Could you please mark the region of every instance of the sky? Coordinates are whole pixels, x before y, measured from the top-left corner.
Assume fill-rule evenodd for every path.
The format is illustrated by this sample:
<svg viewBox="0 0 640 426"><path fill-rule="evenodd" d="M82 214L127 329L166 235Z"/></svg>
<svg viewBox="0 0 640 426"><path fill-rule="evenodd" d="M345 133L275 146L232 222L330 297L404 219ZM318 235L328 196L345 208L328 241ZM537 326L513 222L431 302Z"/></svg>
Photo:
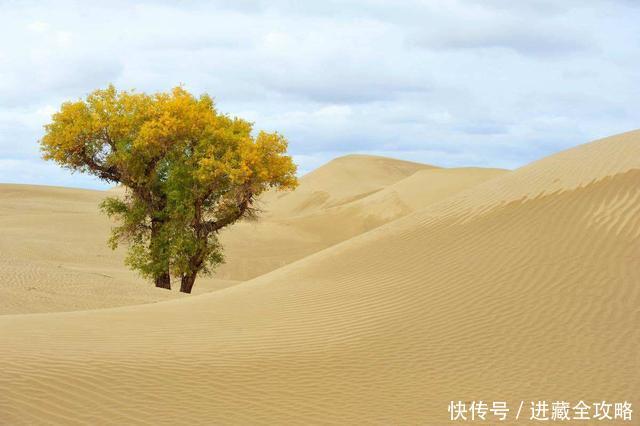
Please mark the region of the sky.
<svg viewBox="0 0 640 426"><path fill-rule="evenodd" d="M181 85L195 94L207 93L214 97L218 110L253 121L257 129L282 132L290 142L290 151L303 174L336 157L352 153L383 155L448 167L469 166L515 168L568 147L640 127L640 2L632 0L394 0L329 0L320 2L283 0L187 1L36 2L0 0L0 182L42 184L103 189L108 186L88 176L73 174L41 159L38 142L44 126L62 102L81 98L93 90L113 83L118 89L157 92Z"/></svg>

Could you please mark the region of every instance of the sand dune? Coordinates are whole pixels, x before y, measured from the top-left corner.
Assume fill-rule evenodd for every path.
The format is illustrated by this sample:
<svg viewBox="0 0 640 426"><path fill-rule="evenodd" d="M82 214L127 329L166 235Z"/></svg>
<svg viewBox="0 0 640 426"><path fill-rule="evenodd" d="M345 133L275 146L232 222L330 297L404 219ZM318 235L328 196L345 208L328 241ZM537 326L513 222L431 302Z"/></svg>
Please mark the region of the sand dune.
<svg viewBox="0 0 640 426"><path fill-rule="evenodd" d="M221 234L228 262L215 273L218 278L242 281L256 277L389 222L504 173L502 169L466 168L448 169L416 164L387 158L367 156L346 156L333 161L302 178L299 188L290 193L268 193L262 202L263 216L257 223L241 223Z"/></svg>
<svg viewBox="0 0 640 426"><path fill-rule="evenodd" d="M300 188L296 192L266 194L260 205L264 210L263 217L259 222L238 224L223 234L227 263L212 277L199 279L193 293L197 294L221 289L280 267L401 216L466 187L471 186L502 172L490 169L442 169L404 161L372 156L347 156L335 160L302 178ZM0 185L0 269L3 279L0 283L0 314L26 313L83 310L149 303L183 296L178 293L156 289L123 265L124 250L113 252L106 245L111 224L98 210L98 205L104 197L125 194L121 188L114 188L106 192L22 185ZM326 204L313 204L319 193Z"/></svg>
<svg viewBox="0 0 640 426"><path fill-rule="evenodd" d="M263 199L266 204L266 210L269 215L280 217L284 216L289 217L321 210L321 209L347 203L364 197L414 174L417 171L434 168L428 165L376 156L362 155L347 155L333 160L306 175L301 179L300 186L293 192L275 193L267 194Z"/></svg>
<svg viewBox="0 0 640 426"><path fill-rule="evenodd" d="M148 303L183 296L178 293L155 289L123 265L124 250L111 251L106 244L112 223L98 211L98 205L105 196L123 195L124 191L119 186L105 192L52 187L21 185L0 185L0 262L2 299L0 303L0 314L82 310ZM281 212L286 212L287 206L313 198L318 191L335 192L337 196L354 196L388 182L393 182L421 168L419 164L372 157L368 169L366 157L355 156L352 160L337 160L302 180L310 183L302 186L303 195L298 194L281 209L276 202L262 202L263 206L273 206ZM228 273L201 279L195 289L195 294L220 289L236 283L235 277L256 276L247 273L241 265L251 265L256 255L241 249L236 251L247 257L231 256L228 269L241 271L230 278ZM270 261L251 267L259 272L274 269L288 261L286 254L277 253ZM340 168L351 167L353 162L357 177L369 172L373 177L370 183L361 184ZM258 230L268 243L273 243L272 225L257 223L249 227ZM306 250L299 251L293 246L293 258L297 259L328 245L311 243ZM232 254L235 245L244 249L247 245L245 239L253 239L239 230L235 239L231 236ZM284 252L293 238L284 238L280 252ZM314 240L314 235L300 235L304 238Z"/></svg>
<svg viewBox="0 0 640 426"><path fill-rule="evenodd" d="M444 424L448 418L446 408L449 400L539 400L633 401L635 408L640 402L640 310L640 132L632 132L575 148L465 189L379 227L249 281L213 293L154 304L89 311L0 317L0 366L0 422L12 424L43 423L132 423L273 424L312 423ZM317 207L332 209L342 204L328 201Z"/></svg>

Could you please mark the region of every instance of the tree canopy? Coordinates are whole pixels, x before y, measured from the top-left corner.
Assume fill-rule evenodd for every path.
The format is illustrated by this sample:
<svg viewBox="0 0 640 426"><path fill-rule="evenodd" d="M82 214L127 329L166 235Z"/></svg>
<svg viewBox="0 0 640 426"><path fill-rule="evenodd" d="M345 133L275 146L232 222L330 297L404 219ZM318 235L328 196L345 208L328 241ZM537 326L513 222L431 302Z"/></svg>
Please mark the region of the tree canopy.
<svg viewBox="0 0 640 426"><path fill-rule="evenodd" d="M286 190L296 187L295 166L287 152L287 140L278 133L259 132L254 136L252 122L218 113L210 96L195 97L180 86L168 93L146 94L116 90L112 85L106 89L95 91L82 100L64 103L45 128L45 135L40 141L43 157L71 170L91 174L105 181L120 184L127 188L126 197L108 197L102 204L102 210L120 222L113 230L110 242L114 249L121 241L129 244L127 264L153 280L158 287L170 288L170 275L181 278L181 291L190 292L198 272L210 272L223 260L222 249L217 237L219 231L242 218L256 216L255 202L258 195L269 189Z"/></svg>

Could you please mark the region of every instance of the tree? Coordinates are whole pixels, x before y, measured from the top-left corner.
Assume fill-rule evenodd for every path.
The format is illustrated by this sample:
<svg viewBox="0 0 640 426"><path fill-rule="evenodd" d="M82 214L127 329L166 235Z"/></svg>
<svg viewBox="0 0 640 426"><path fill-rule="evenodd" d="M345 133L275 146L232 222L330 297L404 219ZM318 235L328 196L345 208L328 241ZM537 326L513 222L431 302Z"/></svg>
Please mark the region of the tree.
<svg viewBox="0 0 640 426"><path fill-rule="evenodd" d="M44 157L72 170L91 174L108 182L121 184L129 190L123 198L108 197L102 204L103 211L119 220L119 226L114 227L110 241L113 248L123 241L130 245L126 264L154 280L157 287L170 288L170 272L182 279L181 291L190 292L198 272L210 272L222 259L222 252L217 237L218 230L254 213L255 197L268 188L289 189L296 185L295 166L286 152L287 142L281 135L261 132L254 139L251 124L241 119L228 117L217 112L211 98L207 94L196 98L181 87L174 88L170 93L147 94L116 91L113 85L104 90L97 90L82 100L64 103L45 128L45 134L40 142Z"/></svg>

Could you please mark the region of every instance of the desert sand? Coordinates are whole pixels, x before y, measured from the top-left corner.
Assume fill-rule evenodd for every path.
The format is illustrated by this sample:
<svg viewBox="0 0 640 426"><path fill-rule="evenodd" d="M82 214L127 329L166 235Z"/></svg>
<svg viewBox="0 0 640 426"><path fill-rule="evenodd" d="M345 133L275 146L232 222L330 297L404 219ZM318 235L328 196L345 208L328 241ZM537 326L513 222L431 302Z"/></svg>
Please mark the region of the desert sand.
<svg viewBox="0 0 640 426"><path fill-rule="evenodd" d="M303 177L297 191L266 193L260 201L261 217L259 221L238 224L224 232L222 236L227 262L212 276L199 279L194 289L195 294L218 290L265 273L400 217L456 192L505 172L498 169L447 169L380 157L351 155L337 159ZM125 192L117 187L107 191L95 191L38 186L0 184L0 268L2 272L0 314L27 313L82 310L148 303L184 296L179 293L155 288L124 266L125 249L112 250L106 244L112 224L99 210L98 205L106 196L121 196Z"/></svg>
<svg viewBox="0 0 640 426"><path fill-rule="evenodd" d="M258 224L242 224L223 235L229 261L214 280L197 282L208 292L189 297L151 288L120 265L122 253L110 253L103 243L110 224L92 208L104 194L99 192L2 185L0 192L1 309L0 324L0 424L125 424L445 424L449 400L509 401L511 409L521 400L631 401L637 409L640 399L640 130L579 146L514 170L442 169L394 160L356 156L336 160L304 178L300 188L291 194L270 194L264 198L265 218Z"/></svg>

